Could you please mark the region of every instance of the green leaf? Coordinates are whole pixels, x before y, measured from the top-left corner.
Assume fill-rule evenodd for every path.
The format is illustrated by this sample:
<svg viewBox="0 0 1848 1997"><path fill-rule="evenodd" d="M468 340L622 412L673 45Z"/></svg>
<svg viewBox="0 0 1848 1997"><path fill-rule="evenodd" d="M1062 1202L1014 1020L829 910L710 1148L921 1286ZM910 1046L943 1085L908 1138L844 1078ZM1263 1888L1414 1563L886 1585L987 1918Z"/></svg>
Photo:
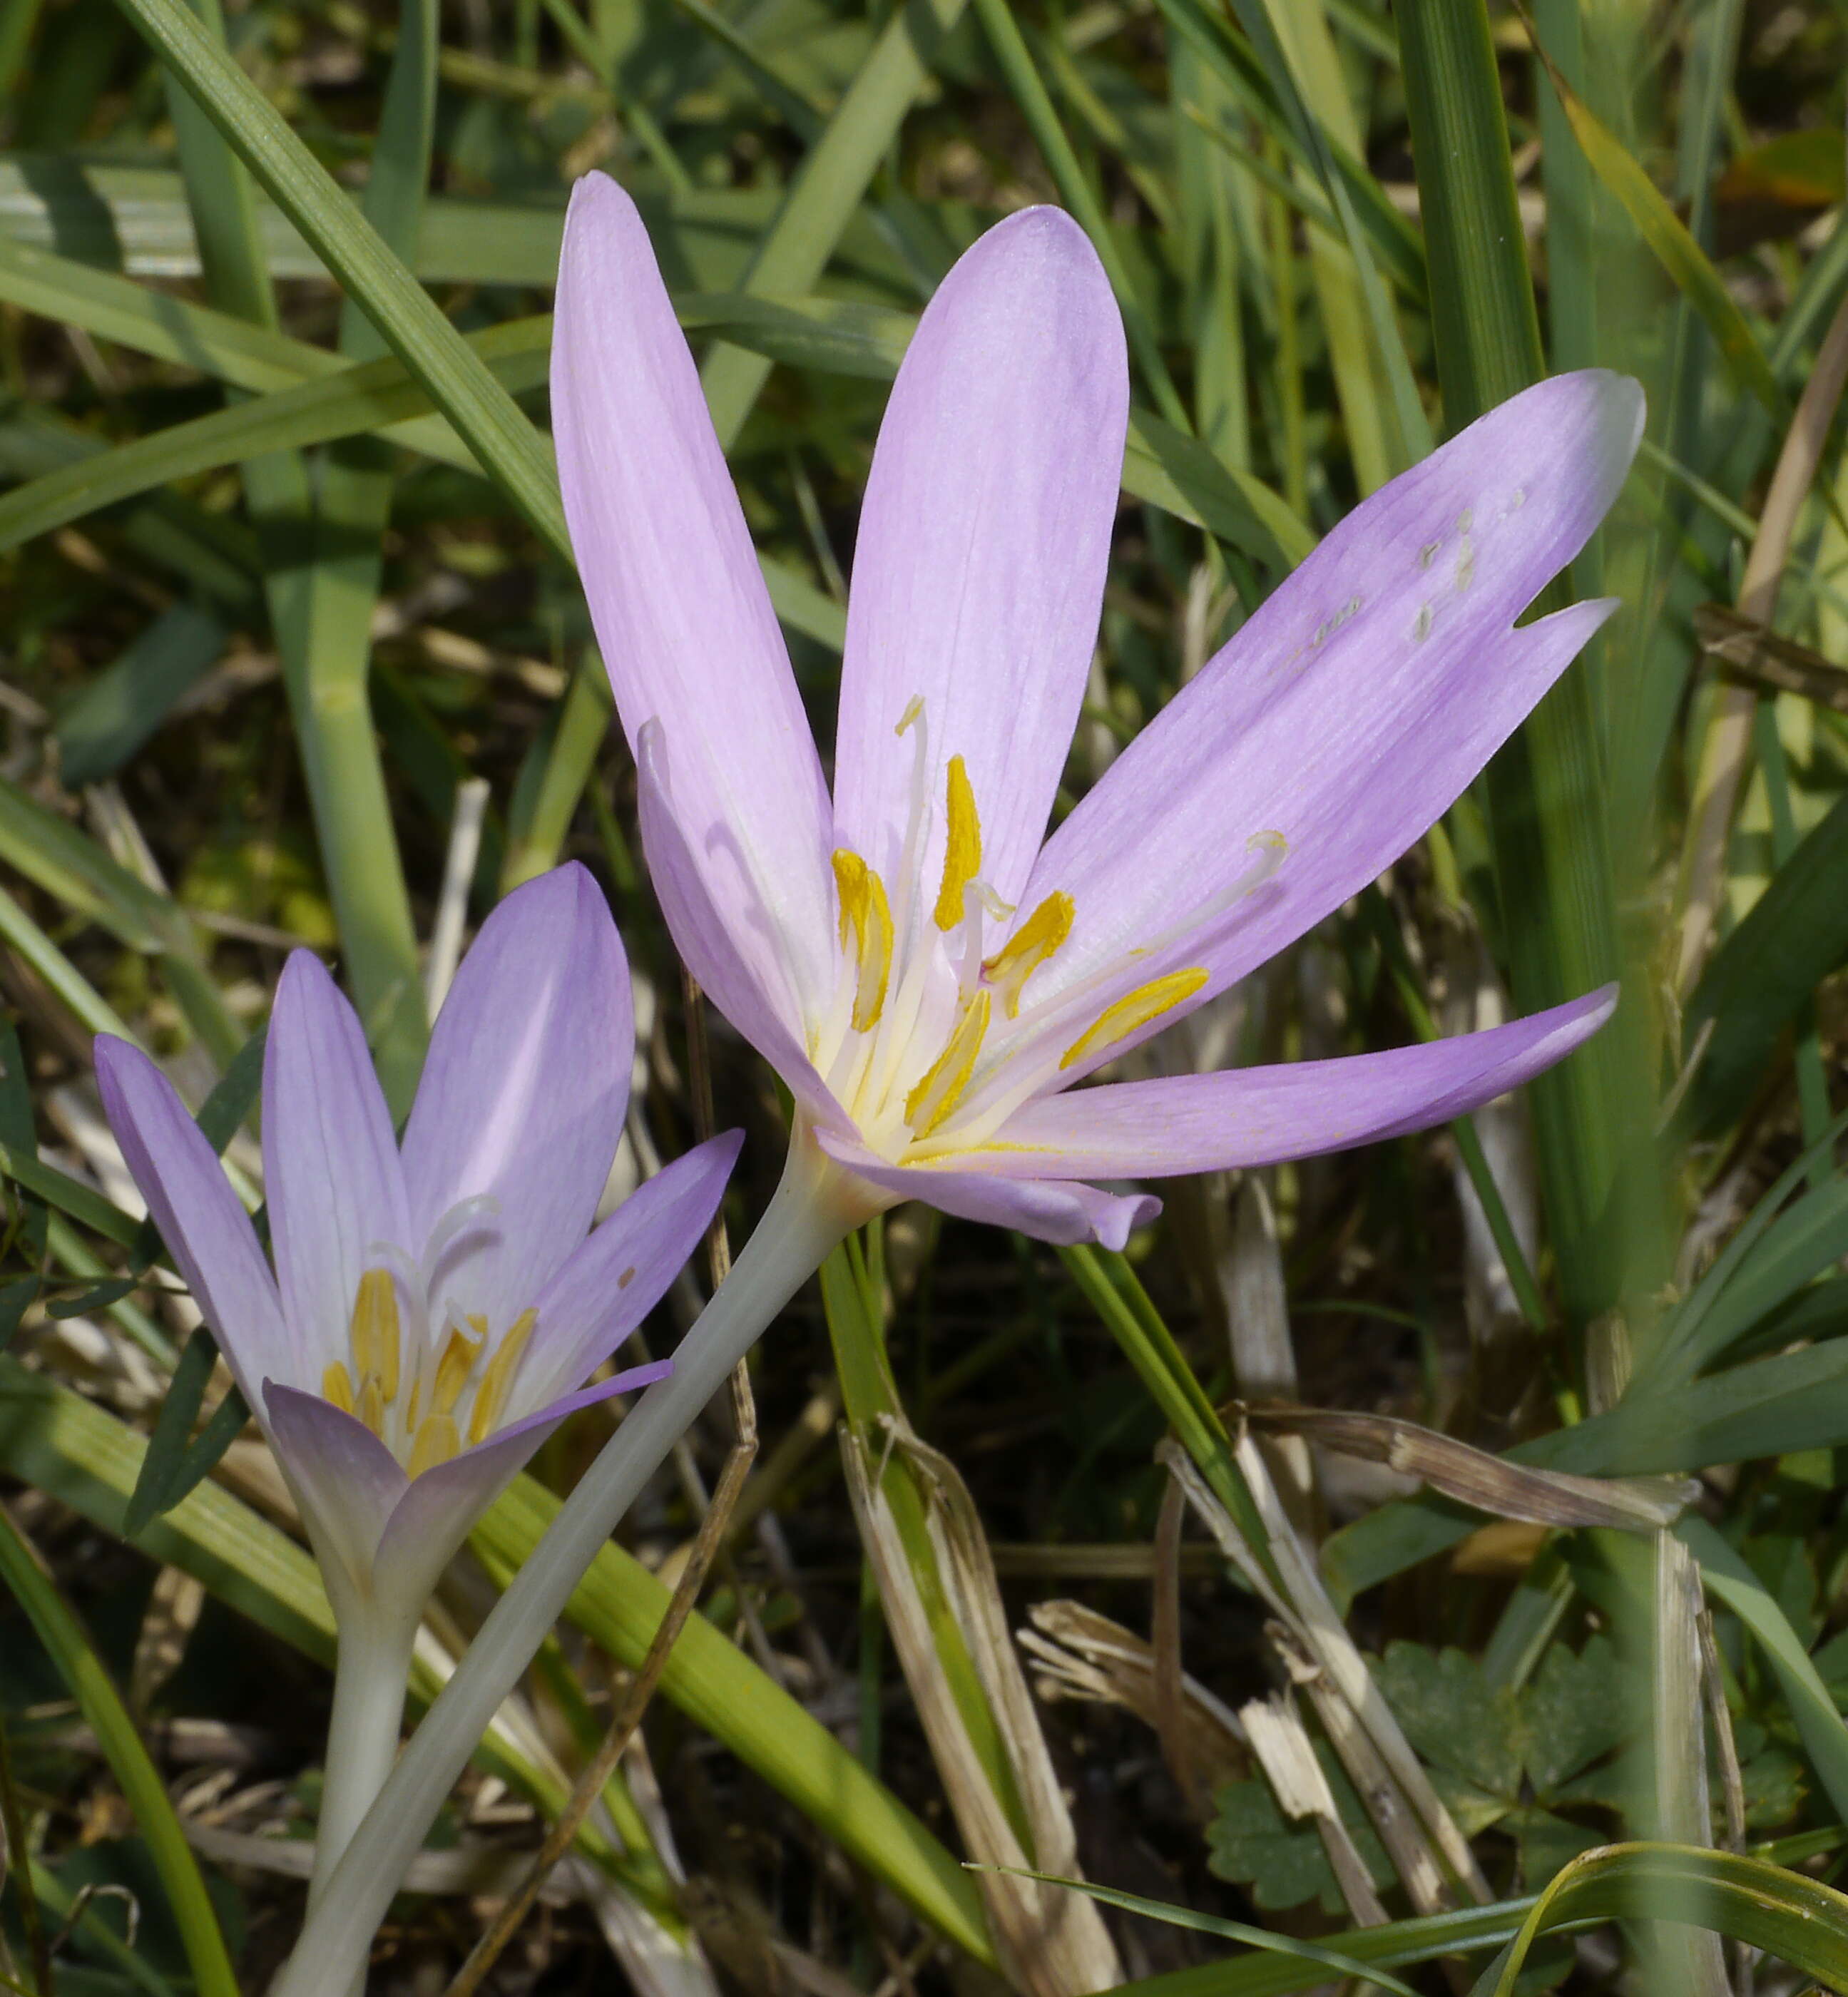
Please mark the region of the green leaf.
<svg viewBox="0 0 1848 1997"><path fill-rule="evenodd" d="M1416 1643L1398 1641L1388 1646L1377 1673L1379 1685L1412 1745L1427 1761L1466 1778L1489 1795L1511 1799L1519 1795L1522 1771L1519 1697L1512 1688L1491 1686L1476 1660L1452 1647L1434 1652Z"/></svg>
<svg viewBox="0 0 1848 1997"><path fill-rule="evenodd" d="M1226 1785L1215 1797L1215 1815L1207 1830L1208 1869L1219 1877L1249 1888L1256 1906L1266 1909L1284 1910L1316 1899L1326 1914L1339 1915L1345 1904L1322 1837L1312 1819L1285 1819L1267 1781L1255 1778ZM1395 1879L1393 1868L1344 1771L1325 1742L1315 1743L1316 1756L1333 1794L1339 1815L1376 1886L1386 1888Z"/></svg>

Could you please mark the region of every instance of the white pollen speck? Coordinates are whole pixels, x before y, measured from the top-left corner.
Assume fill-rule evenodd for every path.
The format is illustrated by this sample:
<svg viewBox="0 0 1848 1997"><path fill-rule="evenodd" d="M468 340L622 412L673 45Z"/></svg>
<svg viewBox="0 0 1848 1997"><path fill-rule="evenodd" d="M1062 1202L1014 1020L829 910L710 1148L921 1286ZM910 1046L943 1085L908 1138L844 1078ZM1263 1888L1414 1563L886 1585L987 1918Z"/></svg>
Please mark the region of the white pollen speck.
<svg viewBox="0 0 1848 1997"><path fill-rule="evenodd" d="M1523 487L1518 487L1514 489L1510 498L1509 512L1518 510L1524 505L1526 495Z"/></svg>
<svg viewBox="0 0 1848 1997"><path fill-rule="evenodd" d="M1415 640L1421 642L1428 636L1433 625L1433 609L1429 603L1421 607L1415 626L1414 634Z"/></svg>
<svg viewBox="0 0 1848 1997"><path fill-rule="evenodd" d="M1456 571L1456 587L1459 594L1466 592L1473 583L1475 563L1473 546L1466 537Z"/></svg>
<svg viewBox="0 0 1848 1997"><path fill-rule="evenodd" d="M1473 523L1473 509L1467 508L1459 515L1457 523L1457 531L1460 533L1466 535L1470 531Z"/></svg>
<svg viewBox="0 0 1848 1997"><path fill-rule="evenodd" d="M1426 544L1421 549L1419 560L1421 570L1429 570L1439 550L1442 543L1436 542L1433 542Z"/></svg>

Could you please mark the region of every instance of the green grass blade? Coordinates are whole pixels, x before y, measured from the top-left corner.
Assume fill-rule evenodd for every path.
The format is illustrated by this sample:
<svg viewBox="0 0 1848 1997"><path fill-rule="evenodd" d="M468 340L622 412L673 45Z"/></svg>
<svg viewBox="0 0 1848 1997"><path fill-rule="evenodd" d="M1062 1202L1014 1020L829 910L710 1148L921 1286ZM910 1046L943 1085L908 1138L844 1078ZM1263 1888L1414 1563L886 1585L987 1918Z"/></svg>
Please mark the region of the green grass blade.
<svg viewBox="0 0 1848 1997"><path fill-rule="evenodd" d="M1413 0L1398 12L1407 103L1431 268L1434 329L1447 428L1453 432L1543 374L1538 324L1514 187L1499 77L1484 0ZM1583 664L1569 671L1491 766L1486 780L1501 917L1514 999L1523 1012L1563 1002L1621 974L1595 691ZM1639 1086L1652 1070L1642 1037L1643 1006L1631 1002L1614 1026L1530 1088L1541 1177L1568 1318L1581 1324L1627 1294L1652 1286L1663 1257L1646 1143L1650 1109Z"/></svg>
<svg viewBox="0 0 1848 1997"><path fill-rule="evenodd" d="M1703 1848L1639 1844L1604 1847L1584 1854L1561 1870L1536 1902L1505 1958L1477 1988L1488 1997L1512 1997L1532 1945L1542 1934L1592 1919L1656 1918L1697 1925L1777 1956L1791 1966L1839 1989L1848 1977L1848 1898L1821 1882L1759 1860Z"/></svg>
<svg viewBox="0 0 1848 1997"><path fill-rule="evenodd" d="M1848 908L1840 888L1848 864L1848 798L1841 798L1805 836L1743 919L1715 951L1688 1002L1684 1020L1683 1044L1691 1050L1711 1029L1685 1106L1683 1125L1693 1135L1715 1135L1741 1114L1776 1052L1781 1036L1821 981L1848 958Z"/></svg>
<svg viewBox="0 0 1848 1997"><path fill-rule="evenodd" d="M1534 1903L1531 1897L1406 1919L1329 1935L1317 1944L1360 1964L1388 1969L1503 1945L1514 1937ZM1312 1960L1252 1955L1140 1979L1120 1986L1112 1997L1280 1997L1326 1984L1326 1971Z"/></svg>
<svg viewBox="0 0 1848 1997"><path fill-rule="evenodd" d="M178 0L119 0L119 4L372 322L469 446L481 464L544 540L568 558L569 541L545 442L401 260L392 255L302 141Z"/></svg>
<svg viewBox="0 0 1848 1997"><path fill-rule="evenodd" d="M740 288L754 294L803 294L809 291L826 266L928 74L930 57L940 39L957 25L967 0L921 0L891 12L820 138L807 154L775 219L760 240ZM707 357L701 375L718 435L728 447L734 442L770 371L766 358L721 343Z"/></svg>
<svg viewBox="0 0 1848 1997"><path fill-rule="evenodd" d="M204 1883L176 1813L133 1722L81 1626L7 1512L0 1509L0 1577L18 1600L95 1735L143 1836L164 1888L200 1997L238 1997L238 1984Z"/></svg>
<svg viewBox="0 0 1848 1997"><path fill-rule="evenodd" d="M1418 1997L1408 1985L1385 1971L1376 1961L1370 1964L1322 1944L1303 1941L1245 1923L1200 1912L1188 1908L1084 1881L1008 1867L971 1865L972 1871L999 1872L1078 1892L1104 1905L1186 1930L1235 1941L1267 1954L1293 1957L1405 1997Z"/></svg>
<svg viewBox="0 0 1848 1997"><path fill-rule="evenodd" d="M1706 323L1729 366L1770 413L1788 419L1788 405L1762 347L1711 260L1640 164L1576 94L1537 41L1535 45L1574 136L1603 185L1619 200L1682 296Z"/></svg>

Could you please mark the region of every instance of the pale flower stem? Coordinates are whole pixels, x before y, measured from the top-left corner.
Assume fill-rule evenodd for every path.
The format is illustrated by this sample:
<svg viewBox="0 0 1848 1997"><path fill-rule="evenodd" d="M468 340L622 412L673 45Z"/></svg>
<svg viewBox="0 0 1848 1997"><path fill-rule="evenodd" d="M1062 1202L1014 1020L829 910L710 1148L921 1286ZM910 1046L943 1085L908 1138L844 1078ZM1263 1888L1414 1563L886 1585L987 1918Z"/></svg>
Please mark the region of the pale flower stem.
<svg viewBox="0 0 1848 1997"><path fill-rule="evenodd" d="M674 1354L674 1373L647 1391L583 1477L488 1619L404 1750L327 1883L271 1997L346 1997L379 1923L441 1804L591 1563L640 1489L764 1330L846 1233L874 1210L864 1194L798 1130L777 1193L728 1277Z"/></svg>
<svg viewBox="0 0 1848 1997"><path fill-rule="evenodd" d="M340 1616L333 1707L324 1760L323 1794L317 1825L315 1857L307 1898L310 1910L318 1905L340 1857L386 1780L397 1754L416 1620L400 1613L385 1614L369 1604Z"/></svg>

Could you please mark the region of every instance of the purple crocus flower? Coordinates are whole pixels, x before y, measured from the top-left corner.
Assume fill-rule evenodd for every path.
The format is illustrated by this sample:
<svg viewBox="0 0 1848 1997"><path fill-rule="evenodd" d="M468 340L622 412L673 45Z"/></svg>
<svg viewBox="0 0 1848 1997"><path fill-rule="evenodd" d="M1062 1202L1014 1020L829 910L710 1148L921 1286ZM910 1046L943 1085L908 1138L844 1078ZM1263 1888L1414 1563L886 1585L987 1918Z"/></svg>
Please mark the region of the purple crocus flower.
<svg viewBox="0 0 1848 1997"><path fill-rule="evenodd" d="M1436 820L1565 668L1614 606L1588 602L1518 628L1514 620L1585 543L1619 489L1640 436L1641 392L1629 380L1589 371L1549 381L1501 406L1354 510L1143 731L1048 839L1046 833L1094 647L1125 440L1128 377L1119 315L1088 239L1062 212L1029 209L995 226L959 260L923 314L892 391L867 484L853 568L831 798L740 507L642 222L616 184L591 174L574 191L559 281L551 390L560 477L581 577L639 774L643 840L664 914L693 974L791 1087L801 1124L874 1209L907 1196L1052 1240L1122 1243L1159 1203L1089 1185L1298 1158L1412 1130L1466 1112L1559 1061L1609 1016L1608 990L1483 1033L1349 1059L1076 1088L1072 1086L1257 967L1372 881Z"/></svg>
<svg viewBox="0 0 1848 1997"><path fill-rule="evenodd" d="M687 1260L717 1207L741 1140L729 1133L683 1156L589 1231L623 1126L634 1040L629 982L621 943L601 894L575 864L524 885L496 907L460 967L441 1012L400 1148L354 1012L312 954L295 952L280 979L264 1056L263 1147L274 1275L212 1148L159 1070L135 1047L105 1035L95 1047L98 1075L109 1122L164 1240L288 1479L341 1620L384 1615L413 1630L428 1592L476 1519L559 1423L581 1406L662 1377L668 1364L646 1365L587 1388L581 1382L641 1322Z"/></svg>

